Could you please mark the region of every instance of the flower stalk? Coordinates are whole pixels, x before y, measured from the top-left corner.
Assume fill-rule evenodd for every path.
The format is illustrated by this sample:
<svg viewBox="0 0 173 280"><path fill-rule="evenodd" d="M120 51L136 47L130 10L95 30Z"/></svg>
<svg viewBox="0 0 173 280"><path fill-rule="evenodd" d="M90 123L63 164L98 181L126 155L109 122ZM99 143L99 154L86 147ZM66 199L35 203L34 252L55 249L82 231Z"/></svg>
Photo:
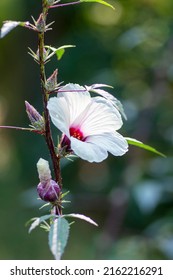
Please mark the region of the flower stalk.
<svg viewBox="0 0 173 280"><path fill-rule="evenodd" d="M47 107L49 95L49 93L45 86L46 84L45 64L44 55L45 47L44 49L45 33L46 30L42 30L41 32L38 32L38 44L39 56L40 76L41 84L44 114L45 126L45 138L51 157L52 160L55 177L56 182L59 184L61 190L62 188L62 183L60 167L60 159L57 157L53 140L50 125L50 120L49 113ZM47 2L46 0L42 0L42 18L45 22L45 27L46 25L46 20L48 12L48 7Z"/></svg>
<svg viewBox="0 0 173 280"><path fill-rule="evenodd" d="M36 130L31 128L27 128L12 126L0 126L0 128L10 129L21 130L25 131L36 132Z"/></svg>

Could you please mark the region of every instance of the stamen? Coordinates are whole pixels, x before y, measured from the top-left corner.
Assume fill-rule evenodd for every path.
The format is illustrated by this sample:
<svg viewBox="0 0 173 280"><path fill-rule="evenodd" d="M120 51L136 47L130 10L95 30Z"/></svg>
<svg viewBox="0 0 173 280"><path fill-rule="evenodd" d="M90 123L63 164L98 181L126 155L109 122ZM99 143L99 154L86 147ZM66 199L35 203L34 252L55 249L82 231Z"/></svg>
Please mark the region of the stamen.
<svg viewBox="0 0 173 280"><path fill-rule="evenodd" d="M79 128L71 127L70 130L70 136L71 136L78 139L79 140L84 141L84 137L83 134Z"/></svg>

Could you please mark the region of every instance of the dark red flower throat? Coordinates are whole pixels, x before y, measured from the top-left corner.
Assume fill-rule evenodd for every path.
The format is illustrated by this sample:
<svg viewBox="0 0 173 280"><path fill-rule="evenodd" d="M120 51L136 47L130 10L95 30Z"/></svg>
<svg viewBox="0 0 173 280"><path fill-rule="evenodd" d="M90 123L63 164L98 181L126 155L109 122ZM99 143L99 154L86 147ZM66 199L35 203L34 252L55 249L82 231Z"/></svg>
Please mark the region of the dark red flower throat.
<svg viewBox="0 0 173 280"><path fill-rule="evenodd" d="M69 129L70 135L70 136L75 138L81 141L85 141L86 138L85 138L83 134L79 128L72 127ZM65 148L66 152L72 152L71 146L71 142L69 138L65 135L63 135L61 141L61 146L62 148L67 147Z"/></svg>

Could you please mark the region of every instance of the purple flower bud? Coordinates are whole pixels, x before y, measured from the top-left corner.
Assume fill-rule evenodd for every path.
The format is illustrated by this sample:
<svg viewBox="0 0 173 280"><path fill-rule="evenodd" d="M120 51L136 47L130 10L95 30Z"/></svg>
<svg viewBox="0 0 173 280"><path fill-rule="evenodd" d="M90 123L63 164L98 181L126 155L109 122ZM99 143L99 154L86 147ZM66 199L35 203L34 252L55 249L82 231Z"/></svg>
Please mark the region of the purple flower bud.
<svg viewBox="0 0 173 280"><path fill-rule="evenodd" d="M71 146L71 142L69 138L64 134L63 133L60 143L60 147L62 148L65 153L69 153L72 152Z"/></svg>
<svg viewBox="0 0 173 280"><path fill-rule="evenodd" d="M44 130L44 120L43 118L33 106L26 101L25 100L26 111L29 119L31 123L34 127L35 128L39 130Z"/></svg>
<svg viewBox="0 0 173 280"><path fill-rule="evenodd" d="M60 188L58 184L53 180L49 180L46 182L41 183L43 182L41 182L38 184L37 189L38 194L42 200L49 202L54 202L58 199L60 192Z"/></svg>
<svg viewBox="0 0 173 280"><path fill-rule="evenodd" d="M58 198L60 193L60 189L59 185L55 181L51 179L51 172L50 170L48 161L44 160L45 159L40 158L37 164L37 166L40 182L37 187L37 190L38 194L42 200L51 202L55 202Z"/></svg>

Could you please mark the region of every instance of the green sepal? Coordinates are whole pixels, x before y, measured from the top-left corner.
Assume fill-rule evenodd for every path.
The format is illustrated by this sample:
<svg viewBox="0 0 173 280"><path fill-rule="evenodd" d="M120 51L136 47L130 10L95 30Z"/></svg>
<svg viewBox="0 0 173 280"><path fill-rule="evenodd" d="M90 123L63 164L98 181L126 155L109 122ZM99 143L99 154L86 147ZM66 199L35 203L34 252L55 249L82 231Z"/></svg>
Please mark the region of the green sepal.
<svg viewBox="0 0 173 280"><path fill-rule="evenodd" d="M63 198L71 192L69 191L64 192L66 193L62 193L61 198Z"/></svg>

